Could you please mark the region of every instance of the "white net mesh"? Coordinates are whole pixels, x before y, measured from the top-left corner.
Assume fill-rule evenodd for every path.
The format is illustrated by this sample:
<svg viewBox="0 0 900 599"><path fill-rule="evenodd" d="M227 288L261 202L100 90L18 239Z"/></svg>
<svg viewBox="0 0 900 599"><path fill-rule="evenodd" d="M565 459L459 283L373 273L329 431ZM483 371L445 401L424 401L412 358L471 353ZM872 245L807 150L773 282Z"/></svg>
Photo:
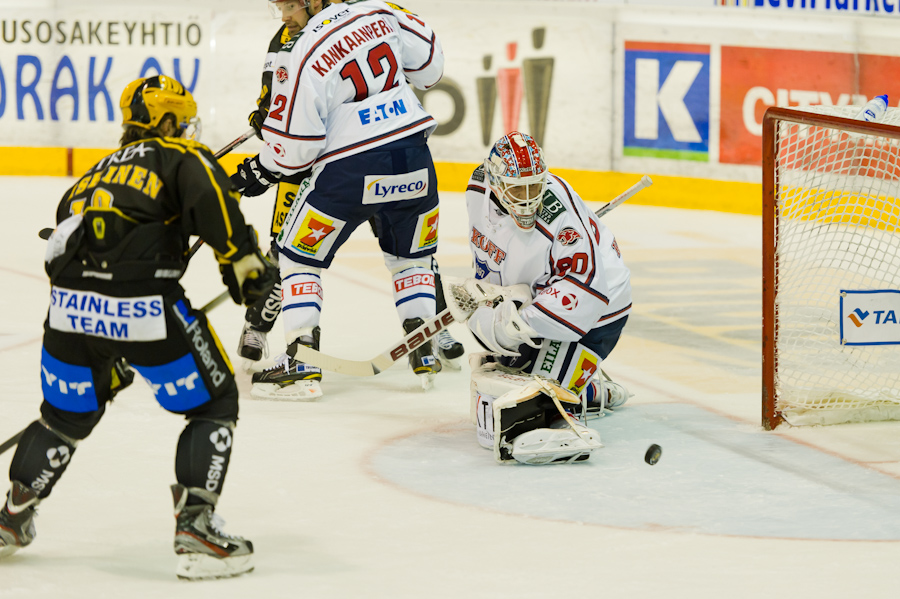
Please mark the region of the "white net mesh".
<svg viewBox="0 0 900 599"><path fill-rule="evenodd" d="M776 408L790 424L823 424L900 418L900 345L847 346L842 341L840 331L840 290L900 290L900 142L879 134L862 135L850 133L831 126L807 125L778 121L775 163L777 229L776 233L775 388ZM807 111L852 118L860 107L809 107ZM892 108L878 122L900 126L900 109Z"/></svg>

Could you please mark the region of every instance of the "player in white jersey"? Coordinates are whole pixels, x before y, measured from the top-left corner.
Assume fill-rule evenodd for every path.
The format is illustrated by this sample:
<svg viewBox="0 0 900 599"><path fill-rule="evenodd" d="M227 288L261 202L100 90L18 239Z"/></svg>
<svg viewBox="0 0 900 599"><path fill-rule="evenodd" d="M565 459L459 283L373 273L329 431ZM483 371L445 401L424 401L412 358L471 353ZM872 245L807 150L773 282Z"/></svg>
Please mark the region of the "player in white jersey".
<svg viewBox="0 0 900 599"><path fill-rule="evenodd" d="M262 128L265 148L239 166L233 180L243 195L258 195L278 181L312 168L312 176L303 183L277 240L283 291L282 315L288 347L287 355L276 367L254 375L253 396L307 400L321 395L321 371L293 359L298 343L318 349L322 293L320 274L356 227L374 217L380 245L393 278L394 300L404 329L410 331L435 314L435 283L430 259L437 247L438 199L435 169L426 141L437 124L420 104L409 84L425 90L441 80L444 58L437 36L422 19L397 6L375 0L357 0L334 5L322 0L292 0L273 2L280 11L302 25L299 33L283 46L275 60L270 109ZM427 389L440 368L429 342L409 357L411 365Z"/></svg>
<svg viewBox="0 0 900 599"><path fill-rule="evenodd" d="M564 179L548 171L540 148L529 135L513 131L496 142L486 162L477 168L467 184L466 199L469 221L469 236L479 290L503 289L502 300L478 307L467 320L468 327L490 353L472 364L476 388L486 369L493 372L499 362L501 371L540 376L560 382L560 387L595 410L618 407L630 396L623 386L599 376L599 365L615 347L632 307L630 275L612 232L605 226ZM489 417L490 393L480 393L474 399L485 403L478 410L479 440L484 446L494 446L494 429Z"/></svg>
<svg viewBox="0 0 900 599"><path fill-rule="evenodd" d="M265 297L247 309L238 349L239 355L245 358L245 367L249 368L268 354L267 337L281 311L281 283L279 279ZM271 40L265 57L260 94L256 102L257 107L249 116L249 122L256 131L258 137L262 140L262 128L271 104L271 92L276 60L282 47L301 30L301 24L295 20L300 13L281 14L281 10L272 12L283 23ZM271 222L272 243L268 256L274 263L278 262L278 249L275 240L280 231L295 197L299 191L299 184L284 181L280 181L277 187L277 195ZM458 367L458 359L464 354L464 348L444 327L435 338L435 349L442 366ZM445 310L441 279L436 260L432 256L436 297L436 312ZM295 175L292 179L304 179L310 173L307 171L300 175ZM376 229L375 219L370 219L374 233ZM274 8L276 4L273 0L269 0L269 6ZM342 0L330 0L330 4L337 4ZM319 10L315 6L310 10Z"/></svg>

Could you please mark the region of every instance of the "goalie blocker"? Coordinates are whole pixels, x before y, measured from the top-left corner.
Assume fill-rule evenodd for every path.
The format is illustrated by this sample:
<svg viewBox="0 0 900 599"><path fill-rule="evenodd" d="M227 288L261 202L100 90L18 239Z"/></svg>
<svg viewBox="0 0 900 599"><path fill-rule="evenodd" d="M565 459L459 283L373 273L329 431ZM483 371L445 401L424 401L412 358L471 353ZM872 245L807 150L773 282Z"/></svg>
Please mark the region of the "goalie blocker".
<svg viewBox="0 0 900 599"><path fill-rule="evenodd" d="M515 462L534 465L577 462L589 459L593 451L603 447L598 432L583 425L566 412L564 404L573 408L582 406L579 398L553 381L534 376L525 376L499 371L496 363L485 361L490 354L481 353L470 356L472 373L471 384L472 417L476 427L479 445L493 450L495 459L500 463Z"/></svg>

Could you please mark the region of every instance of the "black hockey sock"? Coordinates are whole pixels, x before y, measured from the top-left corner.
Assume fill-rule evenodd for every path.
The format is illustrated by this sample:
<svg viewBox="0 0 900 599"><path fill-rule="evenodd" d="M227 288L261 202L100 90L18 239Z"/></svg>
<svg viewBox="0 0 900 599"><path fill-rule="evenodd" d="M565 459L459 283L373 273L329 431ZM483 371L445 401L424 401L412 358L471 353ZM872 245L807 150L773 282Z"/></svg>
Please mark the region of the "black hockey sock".
<svg viewBox="0 0 900 599"><path fill-rule="evenodd" d="M436 313L440 314L447 307L444 295L438 264L436 260L432 258L432 269L434 274L435 286Z"/></svg>
<svg viewBox="0 0 900 599"><path fill-rule="evenodd" d="M189 422L179 439L176 455L175 466L177 481L184 486L203 489L211 493L221 494L230 458L233 435L233 426L219 422L196 419ZM203 502L192 494L188 500L188 505Z"/></svg>
<svg viewBox="0 0 900 599"><path fill-rule="evenodd" d="M73 444L63 439L38 420L29 425L23 433L10 466L10 480L18 481L36 491L40 499L46 498L51 492L53 487L65 471L76 448Z"/></svg>
<svg viewBox="0 0 900 599"><path fill-rule="evenodd" d="M281 310L281 282L278 280L270 290L268 294L258 300L246 310L245 321L251 325L254 329L267 333L271 331L278 316Z"/></svg>

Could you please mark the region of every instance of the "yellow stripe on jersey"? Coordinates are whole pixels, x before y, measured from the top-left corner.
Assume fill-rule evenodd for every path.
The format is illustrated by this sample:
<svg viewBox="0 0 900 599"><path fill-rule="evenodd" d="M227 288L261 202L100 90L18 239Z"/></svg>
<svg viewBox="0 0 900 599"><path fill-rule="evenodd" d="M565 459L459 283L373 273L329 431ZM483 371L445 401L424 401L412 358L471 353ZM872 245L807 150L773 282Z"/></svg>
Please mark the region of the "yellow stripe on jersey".
<svg viewBox="0 0 900 599"><path fill-rule="evenodd" d="M176 149L180 151L189 153L195 156L202 164L212 186L216 193L222 214L227 236L228 251L219 255L223 258L227 258L237 252L238 248L232 243L231 238L234 232L225 202L225 194L221 187L217 182L212 171L212 166L208 161L197 149L205 146L193 140L184 140L176 138L157 138L157 140L162 146ZM234 194L230 189L228 194ZM169 142L177 142L175 145Z"/></svg>

